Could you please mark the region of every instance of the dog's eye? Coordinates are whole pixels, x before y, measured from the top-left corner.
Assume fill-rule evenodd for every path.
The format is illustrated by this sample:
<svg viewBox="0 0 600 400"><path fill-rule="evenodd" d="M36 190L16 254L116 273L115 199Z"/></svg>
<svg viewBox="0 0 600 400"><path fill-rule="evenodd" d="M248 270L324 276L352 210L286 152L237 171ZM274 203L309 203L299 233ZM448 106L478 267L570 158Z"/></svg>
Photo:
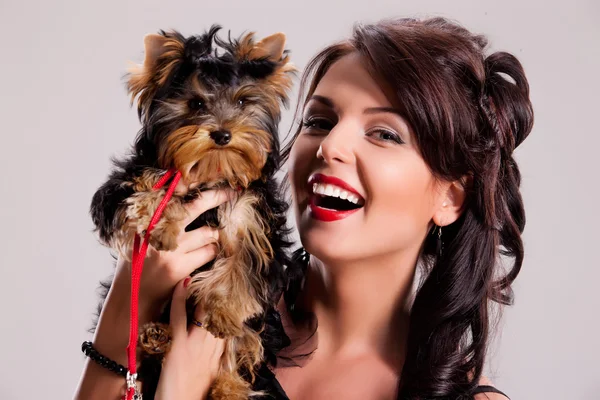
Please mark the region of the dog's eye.
<svg viewBox="0 0 600 400"><path fill-rule="evenodd" d="M188 107L192 110L196 111L205 109L205 104L203 100L199 98L195 98L188 101Z"/></svg>
<svg viewBox="0 0 600 400"><path fill-rule="evenodd" d="M247 104L247 98L241 97L243 98L238 99L238 104L239 106L243 106Z"/></svg>

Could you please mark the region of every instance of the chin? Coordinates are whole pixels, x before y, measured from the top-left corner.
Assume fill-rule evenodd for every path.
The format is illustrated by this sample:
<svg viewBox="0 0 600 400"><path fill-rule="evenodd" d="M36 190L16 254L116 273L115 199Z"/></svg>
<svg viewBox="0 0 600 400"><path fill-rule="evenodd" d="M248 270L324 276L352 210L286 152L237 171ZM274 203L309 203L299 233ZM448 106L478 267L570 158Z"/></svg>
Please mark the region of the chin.
<svg viewBox="0 0 600 400"><path fill-rule="evenodd" d="M365 250L357 246L358 238L354 237L346 232L342 235L330 230L324 230L314 226L299 226L300 238L302 245L308 253L316 257L323 262L328 263L333 263L341 261L349 261L360 256L364 256Z"/></svg>

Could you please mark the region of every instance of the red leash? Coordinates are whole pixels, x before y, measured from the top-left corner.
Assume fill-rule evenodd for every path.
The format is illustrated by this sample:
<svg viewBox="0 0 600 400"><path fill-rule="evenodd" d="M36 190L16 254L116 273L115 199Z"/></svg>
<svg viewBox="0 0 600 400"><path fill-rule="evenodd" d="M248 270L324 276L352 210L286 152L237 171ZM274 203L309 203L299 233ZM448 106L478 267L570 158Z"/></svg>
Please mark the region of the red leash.
<svg viewBox="0 0 600 400"><path fill-rule="evenodd" d="M164 186L169 179L174 177L164 197L161 201L151 220L140 248L140 238L138 234L135 235L132 259L131 282L130 330L129 343L127 348L128 360L127 385L126 400L141 399L141 395L137 388L136 381L137 376L136 367L136 353L138 333L138 312L139 290L144 261L148 248L148 241L152 230L160 218L168 202L171 198L181 177L181 173L172 168L166 172L157 183L153 186L153 190L157 190Z"/></svg>

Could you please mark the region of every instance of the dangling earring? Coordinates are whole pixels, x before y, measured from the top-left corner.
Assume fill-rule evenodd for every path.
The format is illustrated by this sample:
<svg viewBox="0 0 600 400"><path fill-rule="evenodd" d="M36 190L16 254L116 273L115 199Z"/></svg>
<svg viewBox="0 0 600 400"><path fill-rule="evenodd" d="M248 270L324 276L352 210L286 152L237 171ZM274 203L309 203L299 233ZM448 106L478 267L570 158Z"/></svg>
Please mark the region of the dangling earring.
<svg viewBox="0 0 600 400"><path fill-rule="evenodd" d="M436 251L438 255L438 257L441 257L443 252L442 230L442 227L440 226L438 226L438 232L436 246Z"/></svg>

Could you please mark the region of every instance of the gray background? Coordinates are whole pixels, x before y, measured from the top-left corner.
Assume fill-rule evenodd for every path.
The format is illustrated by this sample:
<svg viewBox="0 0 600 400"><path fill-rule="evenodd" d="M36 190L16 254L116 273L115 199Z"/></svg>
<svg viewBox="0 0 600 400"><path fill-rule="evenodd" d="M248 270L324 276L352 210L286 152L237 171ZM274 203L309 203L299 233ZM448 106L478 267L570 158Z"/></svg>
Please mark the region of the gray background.
<svg viewBox="0 0 600 400"><path fill-rule="evenodd" d="M349 34L353 21L371 21L390 16L441 15L457 19L474 31L488 33L493 49L512 51L522 60L530 81L536 116L534 132L516 152L523 172L523 191L528 219L525 232L526 260L516 284L516 305L505 312L502 327L488 363L488 376L514 399L600 399L600 302L598 298L600 229L598 187L600 32L600 3L596 0L554 1L531 0L494 2L478 0L446 1L269 1L99 1L93 3L77 0L16 2L0 1L1 62L0 131L1 202L0 265L1 270L0 313L2 319L0 359L0 399L71 398L84 363L79 344L92 336L87 333L97 301L96 284L111 273L112 263L108 250L97 244L87 212L91 196L108 174L110 154L122 154L139 128L135 110L131 109L121 80L128 60L141 61L143 34L173 27L186 34L199 33L217 21L235 34L254 29L262 36L284 30L295 62L300 67L324 45ZM292 120L289 111L281 124L282 132L287 132Z"/></svg>

